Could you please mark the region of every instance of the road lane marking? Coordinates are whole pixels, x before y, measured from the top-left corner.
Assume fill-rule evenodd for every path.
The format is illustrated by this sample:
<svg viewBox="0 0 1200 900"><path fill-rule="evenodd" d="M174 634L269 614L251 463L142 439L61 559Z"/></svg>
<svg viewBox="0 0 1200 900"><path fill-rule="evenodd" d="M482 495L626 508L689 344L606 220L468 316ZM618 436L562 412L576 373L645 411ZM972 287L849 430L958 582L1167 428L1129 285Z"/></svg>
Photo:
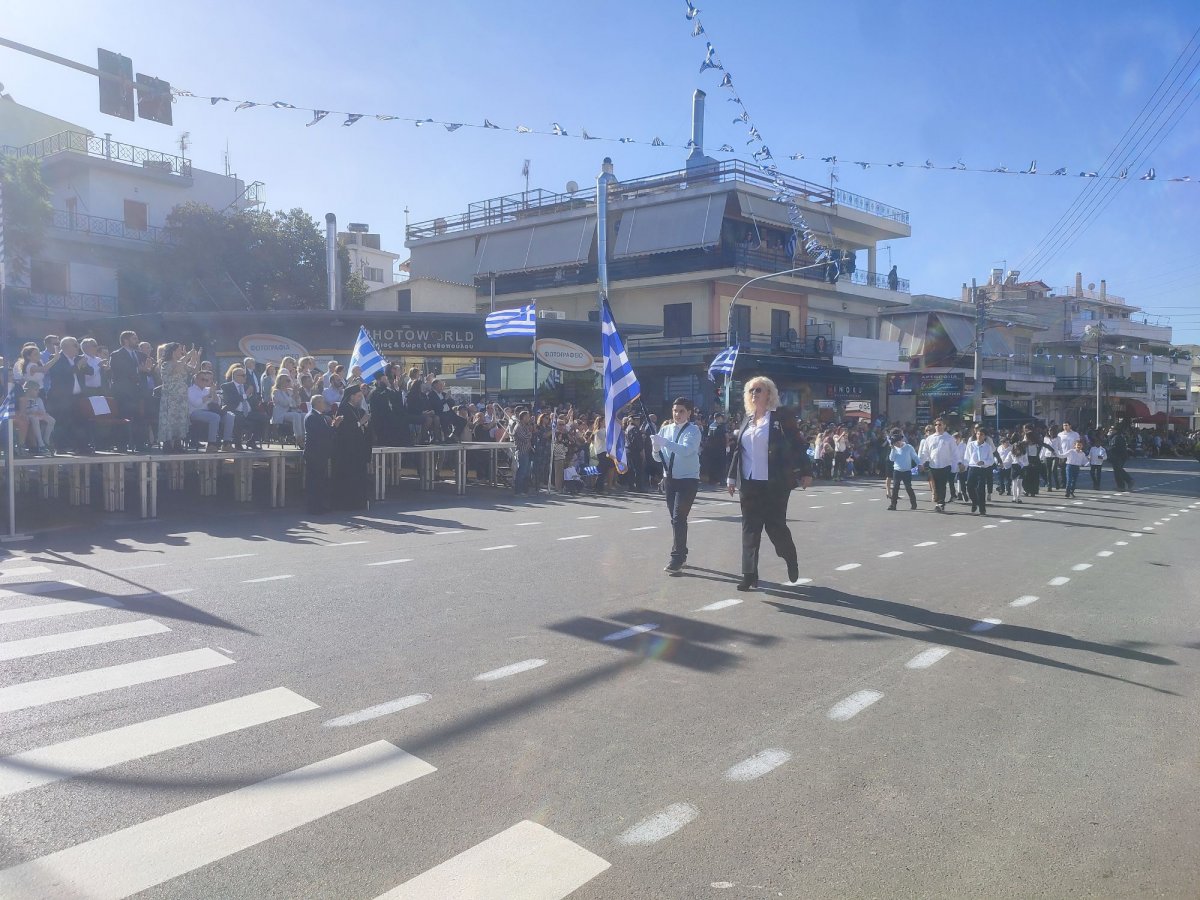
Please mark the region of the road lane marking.
<svg viewBox="0 0 1200 900"><path fill-rule="evenodd" d="M79 776L318 708L316 704L285 688L279 687L31 750L0 758L0 798L47 784Z"/></svg>
<svg viewBox="0 0 1200 900"><path fill-rule="evenodd" d="M167 563L152 563L133 566L115 568L107 570L110 573L126 572L133 571L164 567L168 565Z"/></svg>
<svg viewBox="0 0 1200 900"><path fill-rule="evenodd" d="M81 697L233 664L233 660L209 648L202 648L134 662L17 684L0 689L0 712L10 712L49 704L54 702Z"/></svg>
<svg viewBox="0 0 1200 900"><path fill-rule="evenodd" d="M1061 586L1066 584L1070 581L1070 577L1060 576L1056 576L1048 582L1048 586Z"/></svg>
<svg viewBox="0 0 1200 900"><path fill-rule="evenodd" d="M617 839L622 843L628 845L649 845L667 838L698 817L698 810L692 805L685 803L676 803L642 820L622 833Z"/></svg>
<svg viewBox="0 0 1200 900"><path fill-rule="evenodd" d="M652 526L643 526L632 528L631 531L638 531L653 530L657 528L657 526L650 525Z"/></svg>
<svg viewBox="0 0 1200 900"><path fill-rule="evenodd" d="M969 534L966 532L955 532L957 533L953 533L949 536L954 537L959 537L966 536Z"/></svg>
<svg viewBox="0 0 1200 900"><path fill-rule="evenodd" d="M882 698L883 693L872 690L861 690L838 702L828 711L827 717L835 721L847 721Z"/></svg>
<svg viewBox="0 0 1200 900"><path fill-rule="evenodd" d="M508 545L498 545L489 547L481 548L481 552L494 551L499 550L512 549L516 547L516 545L506 544Z"/></svg>
<svg viewBox="0 0 1200 900"><path fill-rule="evenodd" d="M588 515L586 516L578 516L577 519L580 520L585 520L598 519L600 515Z"/></svg>
<svg viewBox="0 0 1200 900"><path fill-rule="evenodd" d="M835 571L848 571L859 568L862 565L858 563L849 563L836 567Z"/></svg>
<svg viewBox="0 0 1200 900"><path fill-rule="evenodd" d="M323 727L339 728L361 723L422 704L432 699L431 695L426 693L420 693L379 704L345 715L331 719L323 723Z"/></svg>
<svg viewBox="0 0 1200 900"><path fill-rule="evenodd" d="M918 548L933 546L938 543L935 541L924 541L913 545Z"/></svg>
<svg viewBox="0 0 1200 900"><path fill-rule="evenodd" d="M734 598L713 602L694 611L714 611L730 607L736 605L740 604L744 601Z"/></svg>
<svg viewBox="0 0 1200 900"><path fill-rule="evenodd" d="M708 523L714 520L706 518L697 519L691 520L691 524L697 524Z"/></svg>
<svg viewBox="0 0 1200 900"><path fill-rule="evenodd" d="M1131 533L1130 532L1129 537L1135 538L1139 538L1143 536L1141 533Z"/></svg>
<svg viewBox="0 0 1200 900"><path fill-rule="evenodd" d="M995 524L986 524L981 527L984 529L993 529L997 527L999 527Z"/></svg>
<svg viewBox="0 0 1200 900"><path fill-rule="evenodd" d="M48 574L52 571L50 568L42 566L26 566L26 567L7 569L0 569L0 576L6 577L13 576L28 576L40 574Z"/></svg>
<svg viewBox="0 0 1200 900"><path fill-rule="evenodd" d="M1146 532L1155 530L1153 526L1143 526L1142 531L1146 531Z"/></svg>
<svg viewBox="0 0 1200 900"><path fill-rule="evenodd" d="M997 524L1008 524L1012 523L1013 520L1009 519L1000 519Z"/></svg>
<svg viewBox="0 0 1200 900"><path fill-rule="evenodd" d="M151 619L145 619L132 622L16 640L0 643L0 662L91 646L171 631L170 627Z"/></svg>
<svg viewBox="0 0 1200 900"><path fill-rule="evenodd" d="M72 580L62 580L58 581L38 582L27 585L22 585L19 590L0 589L0 598L15 597L37 597L44 594L55 593L82 587L82 583Z"/></svg>
<svg viewBox="0 0 1200 900"><path fill-rule="evenodd" d="M780 749L766 749L730 767L724 774L725 779L738 782L747 782L759 778L789 761L793 757L790 752Z"/></svg>
<svg viewBox="0 0 1200 900"><path fill-rule="evenodd" d="M548 660L535 658L522 661L477 675L473 680L478 681L492 681L501 679L525 672L545 665Z"/></svg>
<svg viewBox="0 0 1200 900"><path fill-rule="evenodd" d="M381 561L367 564L368 567L375 567L392 565L404 563L412 561L412 558L400 558L397 559Z"/></svg>
<svg viewBox="0 0 1200 900"><path fill-rule="evenodd" d="M890 551L880 554L878 558L894 558L903 555L903 551Z"/></svg>
<svg viewBox="0 0 1200 900"><path fill-rule="evenodd" d="M520 898L524 900L561 900L610 867L610 863L540 824L522 821L381 895L375 900L425 900L429 898Z"/></svg>
<svg viewBox="0 0 1200 900"><path fill-rule="evenodd" d="M1103 558L1109 557L1113 555L1115 551L1108 550L1105 550L1097 552L1096 556Z"/></svg>
<svg viewBox="0 0 1200 900"><path fill-rule="evenodd" d="M852 505L854 501L844 501L840 504L843 505Z"/></svg>
<svg viewBox="0 0 1200 900"><path fill-rule="evenodd" d="M978 621L969 629L973 632L981 632L990 630L998 625L1003 624L1001 620L989 617Z"/></svg>
<svg viewBox="0 0 1200 900"><path fill-rule="evenodd" d="M246 580L242 581L243 584L254 584L289 579L295 576L288 574L286 575L280 575L270 576Z"/></svg>
<svg viewBox="0 0 1200 900"><path fill-rule="evenodd" d="M458 534L463 533L463 529L451 529L453 530L434 531L433 535L437 536Z"/></svg>
<svg viewBox="0 0 1200 900"><path fill-rule="evenodd" d="M207 558L207 561L220 561L253 557L257 555L256 553L241 553L237 554L234 554Z"/></svg>
<svg viewBox="0 0 1200 900"><path fill-rule="evenodd" d="M0 625L75 614L104 609L124 609L124 603L109 597L98 597L83 601L65 601L54 603L0 610Z"/></svg>
<svg viewBox="0 0 1200 900"><path fill-rule="evenodd" d="M579 534L581 535L576 535L561 537L556 540L560 541L568 541L589 538L593 535L585 534Z"/></svg>
<svg viewBox="0 0 1200 900"><path fill-rule="evenodd" d="M933 647L923 651L908 661L905 665L906 668L913 669L921 669L928 668L946 656L951 652L950 648L940 647Z"/></svg>
<svg viewBox="0 0 1200 900"><path fill-rule="evenodd" d="M513 527L523 527L540 525L543 523L539 521L530 521L528 522L515 523Z"/></svg>
<svg viewBox="0 0 1200 900"><path fill-rule="evenodd" d="M824 507L820 505L813 505L815 506L810 506L809 509L820 509Z"/></svg>
<svg viewBox="0 0 1200 900"><path fill-rule="evenodd" d="M0 872L0 896L13 897L87 896L93 900L124 898L258 844L436 771L434 767L385 741L379 741L202 802L13 867Z"/></svg>
<svg viewBox="0 0 1200 900"><path fill-rule="evenodd" d="M1033 595L1023 595L1010 602L1009 606L1014 607L1022 607L1030 605L1038 600L1040 597Z"/></svg>
<svg viewBox="0 0 1200 900"><path fill-rule="evenodd" d="M1128 546L1129 544L1127 541L1119 540L1114 542L1114 546Z"/></svg>
<svg viewBox="0 0 1200 900"><path fill-rule="evenodd" d="M631 513L634 514L649 514L655 511L653 510L638 510Z"/></svg>
<svg viewBox="0 0 1200 900"><path fill-rule="evenodd" d="M326 548L333 548L367 544L368 540L356 540L354 541L350 541L326 544Z"/></svg>
<svg viewBox="0 0 1200 900"><path fill-rule="evenodd" d="M1084 571L1092 567L1092 563L1080 563L1072 566L1072 571Z"/></svg>
<svg viewBox="0 0 1200 900"><path fill-rule="evenodd" d="M660 626L658 624L650 623L634 626L614 632L604 637L602 641L609 642L617 641L643 633L655 630Z"/></svg>

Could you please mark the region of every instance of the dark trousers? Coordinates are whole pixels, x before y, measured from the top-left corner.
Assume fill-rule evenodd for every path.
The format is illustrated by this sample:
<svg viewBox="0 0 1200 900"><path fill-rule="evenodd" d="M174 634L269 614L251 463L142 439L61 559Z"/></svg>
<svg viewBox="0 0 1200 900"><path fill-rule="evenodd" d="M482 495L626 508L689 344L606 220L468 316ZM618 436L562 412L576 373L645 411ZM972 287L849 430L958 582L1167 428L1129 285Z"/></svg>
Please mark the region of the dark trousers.
<svg viewBox="0 0 1200 900"><path fill-rule="evenodd" d="M764 528L778 556L786 562L793 563L797 561L797 552L791 535L786 523L787 507L790 493L785 487L774 485L769 482L743 479L740 489L740 502L742 518L742 576L757 577L761 536Z"/></svg>
<svg viewBox="0 0 1200 900"><path fill-rule="evenodd" d="M1110 459L1110 463L1113 473L1115 483L1117 491L1124 491L1132 489L1133 484L1133 480L1126 471L1124 461L1118 462Z"/></svg>
<svg viewBox="0 0 1200 900"><path fill-rule="evenodd" d="M986 512L987 490L990 472L990 468L979 466L970 466L967 472L967 493L973 507L978 507L980 512Z"/></svg>
<svg viewBox="0 0 1200 900"><path fill-rule="evenodd" d="M930 467L930 472L932 475L934 483L934 497L936 505L945 505L947 489L953 478L952 466L938 468Z"/></svg>
<svg viewBox="0 0 1200 900"><path fill-rule="evenodd" d="M1012 485L1013 477L1011 468L1001 468L999 471L999 491L1002 495L1007 494L1011 495L1012 491Z"/></svg>
<svg viewBox="0 0 1200 900"><path fill-rule="evenodd" d="M1099 491L1101 488L1101 483L1102 465L1090 465L1090 474L1093 486L1093 489Z"/></svg>
<svg viewBox="0 0 1200 900"><path fill-rule="evenodd" d="M326 512L329 508L329 459L311 460L306 459L304 466L304 480L306 504L307 511L314 514Z"/></svg>
<svg viewBox="0 0 1200 900"><path fill-rule="evenodd" d="M673 478L665 478L665 497L672 528L673 538L671 553L671 562L681 564L686 561L688 553L687 543L688 531L688 517L698 490L699 480L688 478L681 479Z"/></svg>
<svg viewBox="0 0 1200 900"><path fill-rule="evenodd" d="M901 483L905 487L910 502L915 508L916 502L916 496L912 484L912 475L910 470L893 470L891 473L891 487L890 504L892 508L895 508L898 500Z"/></svg>

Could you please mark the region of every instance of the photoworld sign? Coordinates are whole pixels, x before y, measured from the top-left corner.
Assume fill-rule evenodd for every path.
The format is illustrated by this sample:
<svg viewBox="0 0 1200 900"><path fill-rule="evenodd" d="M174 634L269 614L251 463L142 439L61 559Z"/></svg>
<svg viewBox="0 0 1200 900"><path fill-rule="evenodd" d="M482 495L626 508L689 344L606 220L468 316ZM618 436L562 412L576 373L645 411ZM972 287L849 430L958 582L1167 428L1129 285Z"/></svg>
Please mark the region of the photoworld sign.
<svg viewBox="0 0 1200 900"><path fill-rule="evenodd" d="M543 338L536 341L536 353L538 361L557 370L578 372L591 370L602 371L602 363L598 362L589 351L575 343L560 338Z"/></svg>
<svg viewBox="0 0 1200 900"><path fill-rule="evenodd" d="M285 357L300 358L309 355L307 349L297 341L285 336L261 333L244 336L238 343L239 350L245 357L251 357L260 362L279 362Z"/></svg>
<svg viewBox="0 0 1200 900"><path fill-rule="evenodd" d="M395 352L458 352L473 351L477 349L477 332L470 329L460 329L456 330L409 327L398 328L377 328L369 330L370 337L376 348L380 353Z"/></svg>

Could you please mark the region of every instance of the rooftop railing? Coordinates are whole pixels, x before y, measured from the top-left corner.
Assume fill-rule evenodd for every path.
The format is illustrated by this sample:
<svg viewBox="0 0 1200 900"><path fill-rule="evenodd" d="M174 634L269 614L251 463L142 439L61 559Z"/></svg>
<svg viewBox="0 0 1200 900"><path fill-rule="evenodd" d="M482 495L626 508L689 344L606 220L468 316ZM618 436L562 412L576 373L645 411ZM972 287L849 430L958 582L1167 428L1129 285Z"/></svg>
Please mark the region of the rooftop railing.
<svg viewBox="0 0 1200 900"><path fill-rule="evenodd" d="M6 146L0 149L0 154L41 159L46 159L63 154L75 154L137 166L145 170L190 177L192 173L192 161L184 157L114 141L107 137L71 131L66 131L21 147Z"/></svg>
<svg viewBox="0 0 1200 900"><path fill-rule="evenodd" d="M118 298L114 296L75 292L61 293L34 292L26 288L8 286L4 290L22 310L33 315L51 317L60 315L66 312L77 312L114 314L118 313Z"/></svg>
<svg viewBox="0 0 1200 900"><path fill-rule="evenodd" d="M69 212L65 210L54 210L52 223L53 227L69 232L89 236L100 236L158 244L169 244L174 243L166 229L153 226L142 228L135 228L120 220Z"/></svg>
<svg viewBox="0 0 1200 900"><path fill-rule="evenodd" d="M670 192L677 192L690 185L703 184L740 183L758 186L775 191L785 188L807 202L833 208L840 204L907 225L910 216L907 212L849 192L782 175L772 176L756 165L737 160L729 160L693 171L679 170L616 183L610 190L609 199L619 201ZM410 224L405 232L408 240L416 240L456 232L497 225L525 218L593 206L596 199L595 185L574 192L560 193L538 189L470 203L466 213Z"/></svg>

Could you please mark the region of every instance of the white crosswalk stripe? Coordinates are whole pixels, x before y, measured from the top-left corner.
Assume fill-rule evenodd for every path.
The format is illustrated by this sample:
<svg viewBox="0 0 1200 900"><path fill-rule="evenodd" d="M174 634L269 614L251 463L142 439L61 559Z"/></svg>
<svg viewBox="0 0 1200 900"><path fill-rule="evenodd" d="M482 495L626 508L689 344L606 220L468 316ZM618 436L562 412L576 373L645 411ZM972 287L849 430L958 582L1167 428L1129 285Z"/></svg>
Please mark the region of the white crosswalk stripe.
<svg viewBox="0 0 1200 900"><path fill-rule="evenodd" d="M124 605L119 601L109 597L98 597L81 601L73 600L0 610L0 625L82 613L106 609L121 609Z"/></svg>
<svg viewBox="0 0 1200 900"><path fill-rule="evenodd" d="M150 619L131 622L4 642L0 642L0 661L6 661L151 635L171 631L168 626Z"/></svg>

